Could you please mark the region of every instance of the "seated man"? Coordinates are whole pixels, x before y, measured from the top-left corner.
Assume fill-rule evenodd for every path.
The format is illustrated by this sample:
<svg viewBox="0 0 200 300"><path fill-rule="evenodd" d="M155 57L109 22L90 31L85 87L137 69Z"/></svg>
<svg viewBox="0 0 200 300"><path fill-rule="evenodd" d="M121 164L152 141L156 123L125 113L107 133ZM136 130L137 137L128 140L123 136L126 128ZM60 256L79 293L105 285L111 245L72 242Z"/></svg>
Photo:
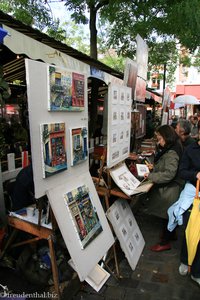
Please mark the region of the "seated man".
<svg viewBox="0 0 200 300"><path fill-rule="evenodd" d="M34 192L33 172L32 168L32 164L30 164L30 165L22 169L18 174L15 181L14 186L10 192L11 202L11 208L12 212L17 210L35 203Z"/></svg>
<svg viewBox="0 0 200 300"><path fill-rule="evenodd" d="M190 144L196 141L195 140L195 139L191 137L190 132L191 134L191 126L189 121L184 119L180 119L177 123L175 129L176 133L178 134L181 140L182 144L184 148Z"/></svg>

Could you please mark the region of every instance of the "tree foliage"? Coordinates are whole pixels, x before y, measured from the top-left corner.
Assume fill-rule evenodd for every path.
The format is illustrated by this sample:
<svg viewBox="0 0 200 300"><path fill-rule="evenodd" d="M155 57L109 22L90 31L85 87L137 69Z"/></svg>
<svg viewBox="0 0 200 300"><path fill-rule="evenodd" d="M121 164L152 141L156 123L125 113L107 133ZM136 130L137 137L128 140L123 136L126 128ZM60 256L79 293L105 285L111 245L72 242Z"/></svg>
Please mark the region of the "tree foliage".
<svg viewBox="0 0 200 300"><path fill-rule="evenodd" d="M109 0L65 0L65 4L68 9L72 12L71 16L74 21L78 23L88 24L89 22L90 36L90 56L95 59L97 59L97 30L96 26L97 22L97 13L101 11L102 8L108 5L111 1ZM88 13L88 17L87 15L86 13Z"/></svg>
<svg viewBox="0 0 200 300"><path fill-rule="evenodd" d="M5 12L10 14L17 19L28 25L34 26L39 29L42 30L46 27L51 25L52 23L52 17L50 9L42 0L8 0L10 1L5 0L1 0L0 5L0 9Z"/></svg>
<svg viewBox="0 0 200 300"><path fill-rule="evenodd" d="M27 25L32 26L42 31L46 30L47 33L52 37L60 41L64 40L64 32L60 26L60 22L58 19L56 20L53 19L52 12L48 3L48 1L42 0L0 0L0 9L4 12L13 16L13 17Z"/></svg>

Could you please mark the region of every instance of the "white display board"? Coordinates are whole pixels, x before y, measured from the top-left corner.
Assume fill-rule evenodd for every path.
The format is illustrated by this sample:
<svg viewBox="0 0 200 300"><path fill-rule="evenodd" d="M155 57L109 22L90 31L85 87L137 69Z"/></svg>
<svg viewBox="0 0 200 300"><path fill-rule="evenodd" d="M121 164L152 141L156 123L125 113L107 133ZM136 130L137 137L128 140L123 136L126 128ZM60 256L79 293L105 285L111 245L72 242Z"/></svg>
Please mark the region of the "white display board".
<svg viewBox="0 0 200 300"><path fill-rule="evenodd" d="M108 210L106 214L112 225L115 233L120 243L120 245L132 269L135 270L137 264L144 247L145 243L144 239L140 230L130 207L127 201L123 199L117 199Z"/></svg>
<svg viewBox="0 0 200 300"><path fill-rule="evenodd" d="M50 65L32 60L26 59L27 94L28 100L29 118L31 141L31 153L33 168L35 191L35 197L38 198L44 195L48 189L56 187L61 184L67 182L68 178L72 176L75 177L87 171L89 167L89 163L88 159L85 160L80 164L76 166L71 166L71 151L70 128L83 127L88 128L88 117L87 94L87 75L81 73L85 77L84 86L84 107L82 111L49 111L49 84L48 71ZM42 148L43 148L41 136L41 124L62 124L65 123L65 133L66 137L64 142L66 143L67 169L66 168L52 176L44 178L44 169ZM57 73L65 72L64 68L59 67ZM54 135L56 132L56 125L54 125ZM73 69L68 72L73 72ZM76 69L75 73L78 73Z"/></svg>
<svg viewBox="0 0 200 300"><path fill-rule="evenodd" d="M123 160L129 156L130 148L130 143L131 121L131 106L132 102L131 93L131 88L124 86L110 84L108 88L108 122L107 155L107 166L110 168Z"/></svg>
<svg viewBox="0 0 200 300"><path fill-rule="evenodd" d="M108 250L114 243L114 238L104 212L94 185L91 177L89 172L83 174L76 177L76 181L74 178L66 179L65 184L61 185L49 190L47 194L52 208L57 221L64 240L66 244L71 257L80 280L84 281L90 272L92 271ZM89 188L89 192L91 200L98 215L99 221L103 230L84 248L80 246L80 238L79 240L77 233L77 229L72 221L72 216L70 213L65 201L65 194L83 185L85 185Z"/></svg>

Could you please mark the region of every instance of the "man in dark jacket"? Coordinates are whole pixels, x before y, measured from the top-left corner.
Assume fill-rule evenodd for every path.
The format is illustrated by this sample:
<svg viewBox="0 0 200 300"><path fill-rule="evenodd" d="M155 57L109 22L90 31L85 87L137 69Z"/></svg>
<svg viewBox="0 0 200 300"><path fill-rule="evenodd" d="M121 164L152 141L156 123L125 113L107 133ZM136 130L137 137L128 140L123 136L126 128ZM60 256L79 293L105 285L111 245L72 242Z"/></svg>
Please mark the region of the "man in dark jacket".
<svg viewBox="0 0 200 300"><path fill-rule="evenodd" d="M34 192L33 172L32 168L32 164L30 164L30 165L22 169L17 175L13 190L12 189L11 195L12 207L11 207L13 211L15 211L24 207L26 207L34 203L35 203Z"/></svg>
<svg viewBox="0 0 200 300"><path fill-rule="evenodd" d="M192 138L190 134L191 132L191 125L189 121L184 119L180 119L179 121L178 119L175 129L176 133L178 134L181 140L182 144L184 148L190 144L196 141Z"/></svg>
<svg viewBox="0 0 200 300"><path fill-rule="evenodd" d="M190 214L190 210L191 210L194 197L195 197L197 180L200 180L200 127L199 130L199 139L195 142L186 147L182 158L180 164L179 172L181 177L187 182L177 202L169 210L172 217L175 216L175 220L179 219L179 226L182 217L181 225L183 223L184 227L186 228ZM185 234L184 236L180 257L181 263L179 267L179 271L180 275L187 275L188 271L188 256L186 240ZM191 267L191 278L200 285L200 242L199 242L194 260ZM184 211L183 215L180 214L181 211ZM170 225L173 225L172 221ZM168 230L169 228L169 222L168 224ZM173 229L173 227L170 228Z"/></svg>

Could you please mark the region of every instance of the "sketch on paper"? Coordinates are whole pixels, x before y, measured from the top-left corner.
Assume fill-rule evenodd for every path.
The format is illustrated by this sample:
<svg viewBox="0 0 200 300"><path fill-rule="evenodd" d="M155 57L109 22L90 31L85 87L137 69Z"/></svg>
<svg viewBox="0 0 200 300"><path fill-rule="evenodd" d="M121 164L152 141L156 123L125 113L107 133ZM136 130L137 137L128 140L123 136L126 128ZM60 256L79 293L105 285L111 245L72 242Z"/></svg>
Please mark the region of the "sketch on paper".
<svg viewBox="0 0 200 300"><path fill-rule="evenodd" d="M120 123L125 123L125 112L122 108L120 111Z"/></svg>
<svg viewBox="0 0 200 300"><path fill-rule="evenodd" d="M42 156L43 178L49 177L50 176L67 169L67 159L65 141L65 123L52 123L48 124L41 124L40 127L41 134Z"/></svg>
<svg viewBox="0 0 200 300"><path fill-rule="evenodd" d="M112 133L112 144L113 146L117 144L118 140L118 131L117 130L113 130Z"/></svg>
<svg viewBox="0 0 200 300"><path fill-rule="evenodd" d="M70 131L70 140L71 158L71 166L74 166L84 161L88 158L88 141L87 128L85 127L81 127L77 128L71 128Z"/></svg>
<svg viewBox="0 0 200 300"><path fill-rule="evenodd" d="M84 84L85 86L84 79L84 75L74 73L66 69L53 66L48 66L48 72L47 77L49 85L48 106L49 111L80 111L84 110Z"/></svg>
<svg viewBox="0 0 200 300"><path fill-rule="evenodd" d="M112 115L112 124L114 125L118 124L119 120L118 122L118 110L114 110L113 108Z"/></svg>
<svg viewBox="0 0 200 300"><path fill-rule="evenodd" d="M144 174L149 173L149 169L147 165L143 164L136 164L136 168L137 170L138 176L143 177L144 177Z"/></svg>
<svg viewBox="0 0 200 300"><path fill-rule="evenodd" d="M112 152L111 157L113 162L117 160L119 158L120 154L120 152L118 148L116 148L112 150Z"/></svg>
<svg viewBox="0 0 200 300"><path fill-rule="evenodd" d="M64 195L64 199L71 217L77 237L80 243L81 249L85 249L103 230L96 209L93 205L89 191L89 188L85 185L78 187L72 191L68 192Z"/></svg>
<svg viewBox="0 0 200 300"><path fill-rule="evenodd" d="M120 104L124 105L125 103L125 92L124 88L120 88Z"/></svg>
<svg viewBox="0 0 200 300"><path fill-rule="evenodd" d="M118 88L117 87L113 87L112 90L112 97L111 95L112 99L112 104L117 104L118 102Z"/></svg>

